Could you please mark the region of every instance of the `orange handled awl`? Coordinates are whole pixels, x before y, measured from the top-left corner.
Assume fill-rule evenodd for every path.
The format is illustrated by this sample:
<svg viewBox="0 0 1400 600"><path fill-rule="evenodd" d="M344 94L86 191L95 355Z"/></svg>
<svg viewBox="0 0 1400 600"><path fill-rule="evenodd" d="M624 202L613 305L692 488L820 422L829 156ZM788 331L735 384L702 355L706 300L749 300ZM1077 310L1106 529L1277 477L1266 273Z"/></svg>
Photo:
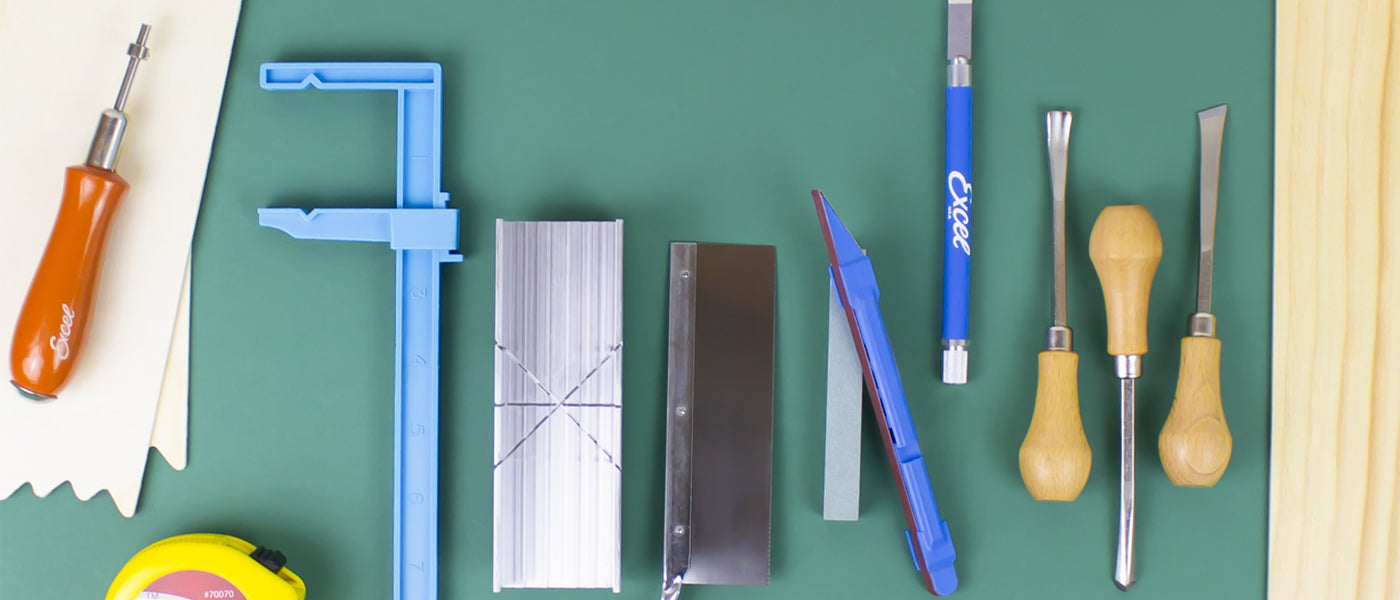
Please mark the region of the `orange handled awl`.
<svg viewBox="0 0 1400 600"><path fill-rule="evenodd" d="M12 382L21 393L35 400L53 399L67 380L81 347L91 316L90 307L103 261L106 240L113 217L128 187L127 182L113 170L127 122L124 110L138 64L149 55L146 42L151 27L143 24L134 43L128 46L129 62L113 107L103 111L85 163L67 168L62 201L51 235L23 305L13 338L11 358Z"/></svg>

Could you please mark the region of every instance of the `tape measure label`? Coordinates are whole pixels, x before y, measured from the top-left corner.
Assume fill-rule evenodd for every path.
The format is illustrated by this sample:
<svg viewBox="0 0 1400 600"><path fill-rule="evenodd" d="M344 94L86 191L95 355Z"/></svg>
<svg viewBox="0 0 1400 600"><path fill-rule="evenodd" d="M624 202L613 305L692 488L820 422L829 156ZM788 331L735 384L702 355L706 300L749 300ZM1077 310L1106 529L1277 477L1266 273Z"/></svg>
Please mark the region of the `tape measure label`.
<svg viewBox="0 0 1400 600"><path fill-rule="evenodd" d="M147 587L138 595L137 600L249 600L246 596L230 582L215 574L198 570L187 570L171 573L161 577Z"/></svg>

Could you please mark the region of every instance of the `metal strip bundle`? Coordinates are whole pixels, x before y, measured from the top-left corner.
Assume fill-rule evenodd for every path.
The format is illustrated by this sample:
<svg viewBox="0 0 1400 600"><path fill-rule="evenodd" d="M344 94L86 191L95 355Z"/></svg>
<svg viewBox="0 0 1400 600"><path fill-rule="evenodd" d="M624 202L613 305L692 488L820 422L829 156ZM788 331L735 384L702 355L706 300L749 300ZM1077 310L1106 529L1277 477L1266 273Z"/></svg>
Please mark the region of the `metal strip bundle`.
<svg viewBox="0 0 1400 600"><path fill-rule="evenodd" d="M496 591L506 588L608 588L620 592L622 269L622 222L508 222L496 221L495 409L493 586Z"/></svg>

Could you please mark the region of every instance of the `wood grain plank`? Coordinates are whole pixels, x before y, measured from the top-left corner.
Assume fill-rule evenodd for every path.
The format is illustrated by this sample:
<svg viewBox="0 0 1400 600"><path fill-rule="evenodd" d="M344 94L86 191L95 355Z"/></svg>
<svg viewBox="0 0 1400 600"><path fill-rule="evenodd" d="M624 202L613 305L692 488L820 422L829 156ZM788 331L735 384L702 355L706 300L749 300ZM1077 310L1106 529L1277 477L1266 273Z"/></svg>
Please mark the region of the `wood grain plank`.
<svg viewBox="0 0 1400 600"><path fill-rule="evenodd" d="M1400 598L1400 506L1397 502L1397 455L1400 444L1400 197L1400 98L1400 45L1394 37L1400 15L1396 0L1279 0L1277 6L1275 161L1275 227L1272 436L1270 514L1269 597L1273 599Z"/></svg>

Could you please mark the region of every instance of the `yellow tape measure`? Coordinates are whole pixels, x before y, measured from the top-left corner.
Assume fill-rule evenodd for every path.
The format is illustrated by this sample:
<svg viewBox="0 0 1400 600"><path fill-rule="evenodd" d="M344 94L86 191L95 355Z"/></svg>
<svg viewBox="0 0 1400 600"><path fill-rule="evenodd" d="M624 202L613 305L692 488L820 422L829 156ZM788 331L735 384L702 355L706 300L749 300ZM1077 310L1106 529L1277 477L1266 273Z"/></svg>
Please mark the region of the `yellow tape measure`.
<svg viewBox="0 0 1400 600"><path fill-rule="evenodd" d="M210 534L195 534L173 537L151 545L132 558L118 574L107 595L107 600L305 600L305 587L300 578L285 568L285 557L279 552L255 546L235 537Z"/></svg>

